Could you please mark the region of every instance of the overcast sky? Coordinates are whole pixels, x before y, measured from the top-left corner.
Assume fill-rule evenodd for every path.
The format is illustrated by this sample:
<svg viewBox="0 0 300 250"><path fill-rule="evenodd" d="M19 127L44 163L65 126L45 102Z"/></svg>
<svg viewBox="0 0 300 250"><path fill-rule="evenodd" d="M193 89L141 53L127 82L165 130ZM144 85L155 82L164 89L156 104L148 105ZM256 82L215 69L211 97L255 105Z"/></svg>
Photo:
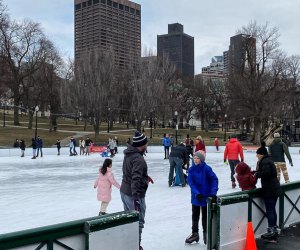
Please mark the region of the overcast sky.
<svg viewBox="0 0 300 250"><path fill-rule="evenodd" d="M281 44L281 49L287 52L288 55L296 54L300 56L300 34L299 30L300 16L300 0L294 0L213 0L136 0L135 2L142 5L142 47L150 48L156 52L156 38L157 34L163 34L167 33L168 24L178 22L184 25L184 31L195 38L195 72L200 73L202 67L209 65L211 58L215 55L222 55L223 51L228 49L229 41L230 37L235 35L237 29L247 24L251 21L257 21L258 25L269 21L270 26L278 26L281 36L279 40ZM54 41L57 47L61 50L64 57L73 57L74 45L74 9L73 11L74 0L2 0L7 5L13 19L21 19L28 18L41 23L44 30L48 37Z"/></svg>

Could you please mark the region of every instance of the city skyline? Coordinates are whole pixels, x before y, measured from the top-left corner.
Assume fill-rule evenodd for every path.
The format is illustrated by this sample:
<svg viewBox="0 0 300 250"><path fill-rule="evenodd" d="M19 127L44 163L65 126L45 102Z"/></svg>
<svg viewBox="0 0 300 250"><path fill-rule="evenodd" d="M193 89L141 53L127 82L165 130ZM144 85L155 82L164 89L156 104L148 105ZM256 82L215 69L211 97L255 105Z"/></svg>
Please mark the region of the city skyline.
<svg viewBox="0 0 300 250"><path fill-rule="evenodd" d="M156 36L167 33L167 25L171 23L181 23L185 28L185 32L195 38L195 74L201 73L201 68L209 65L212 57L218 55L222 55L228 48L230 41L230 37L236 35L236 30L252 21L257 21L258 24L264 24L268 21L271 27L278 26L281 36L278 41L281 43L281 49L289 55L295 54L300 56L300 46L298 46L298 40L299 34L297 25L300 20L298 13L300 6L300 2L292 0L283 1L273 0L243 2L236 0L216 0L212 2L192 0L186 1L176 1L166 0L162 1L154 0L150 1L144 0L135 0L136 3L141 4L142 28L142 49L145 47L152 50L156 55ZM15 0L3 0L4 4L8 6L8 9L12 19L20 20L26 18L30 18L36 22L40 22L43 29L48 37L53 40L64 58L70 57L74 59L74 0L51 0L37 1L29 0L25 1Z"/></svg>

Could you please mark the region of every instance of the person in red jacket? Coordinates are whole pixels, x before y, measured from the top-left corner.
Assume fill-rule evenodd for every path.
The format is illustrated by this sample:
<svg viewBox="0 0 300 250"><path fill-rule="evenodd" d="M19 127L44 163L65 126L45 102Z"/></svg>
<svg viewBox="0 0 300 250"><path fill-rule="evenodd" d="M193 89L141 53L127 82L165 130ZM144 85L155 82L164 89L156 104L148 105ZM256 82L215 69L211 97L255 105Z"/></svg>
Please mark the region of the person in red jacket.
<svg viewBox="0 0 300 250"><path fill-rule="evenodd" d="M228 164L227 163L227 158L231 169L231 174L232 188L235 188L236 186L234 175L235 173L235 166L242 161L243 163L244 159L243 150L242 146L238 140L237 139L235 134L233 134L226 145L224 153L224 163ZM239 158L240 156L240 160Z"/></svg>
<svg viewBox="0 0 300 250"><path fill-rule="evenodd" d="M199 150L206 152L206 150L204 142L201 136L197 136L195 140L195 151L193 152L201 151Z"/></svg>
<svg viewBox="0 0 300 250"><path fill-rule="evenodd" d="M236 166L235 171L237 174L237 176L236 177L239 184L239 186L242 190L242 191L255 189L256 188L257 178L254 174L254 172L250 170L252 169L245 163L243 161Z"/></svg>

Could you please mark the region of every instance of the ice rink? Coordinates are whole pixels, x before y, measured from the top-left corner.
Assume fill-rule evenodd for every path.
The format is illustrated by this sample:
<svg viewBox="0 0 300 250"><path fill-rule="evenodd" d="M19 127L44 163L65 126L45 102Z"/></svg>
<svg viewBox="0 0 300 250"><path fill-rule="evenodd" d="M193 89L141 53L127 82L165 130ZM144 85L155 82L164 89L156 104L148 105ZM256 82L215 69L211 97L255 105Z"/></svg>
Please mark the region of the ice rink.
<svg viewBox="0 0 300 250"><path fill-rule="evenodd" d="M57 156L54 148L44 149L44 157L31 160L31 149L26 149L25 158L20 158L20 149L0 150L0 193L1 197L0 204L0 234L48 225L94 216L98 214L100 205L96 197L96 190L92 187L98 174L98 169L104 159L98 154L87 156L68 156L68 148L63 148L61 156ZM191 214L190 187L168 187L169 161L164 159L163 147L149 147L146 158L149 175L154 179L154 184L149 186L146 198L147 209L146 214L146 222L142 237L142 245L145 250L168 249L176 250L189 249L206 249L201 238L199 244L185 245L184 240L191 232ZM207 147L207 164L211 166L219 178L219 194L229 193L240 190L238 187L234 191L231 186L229 165L223 164L223 148L218 152L212 147ZM294 163L294 167L287 166L291 182L300 180L300 159L299 148L289 148ZM113 159L113 172L117 181L121 184L123 153L124 148L120 147L119 152ZM112 200L108 207L108 214L123 210L119 190L113 187ZM256 165L256 155L254 150L244 150L245 162L254 169Z"/></svg>

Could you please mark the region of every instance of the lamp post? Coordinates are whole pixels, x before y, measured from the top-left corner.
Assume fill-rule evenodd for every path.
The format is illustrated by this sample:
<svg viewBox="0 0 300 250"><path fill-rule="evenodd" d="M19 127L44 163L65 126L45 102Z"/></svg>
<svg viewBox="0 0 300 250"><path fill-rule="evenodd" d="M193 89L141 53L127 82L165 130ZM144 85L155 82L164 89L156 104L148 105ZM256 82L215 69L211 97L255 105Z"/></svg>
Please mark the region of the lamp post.
<svg viewBox="0 0 300 250"><path fill-rule="evenodd" d="M224 136L224 140L226 143L226 139L227 125L227 114L224 115L225 121L225 125Z"/></svg>
<svg viewBox="0 0 300 250"><path fill-rule="evenodd" d="M152 134L153 120L153 116L152 118L153 114L153 110L151 108L150 115L150 137L152 140L153 132Z"/></svg>
<svg viewBox="0 0 300 250"><path fill-rule="evenodd" d="M108 108L108 122L107 133L111 132L110 131L110 108Z"/></svg>
<svg viewBox="0 0 300 250"><path fill-rule="evenodd" d="M176 128L175 133L175 142L177 146L178 143L178 133L177 135L178 128L177 119L178 113L176 110L175 113L174 112L176 122L175 125L176 126L175 130Z"/></svg>
<svg viewBox="0 0 300 250"><path fill-rule="evenodd" d="M39 108L37 105L35 108L36 118L35 131L35 141L37 137L37 120Z"/></svg>

